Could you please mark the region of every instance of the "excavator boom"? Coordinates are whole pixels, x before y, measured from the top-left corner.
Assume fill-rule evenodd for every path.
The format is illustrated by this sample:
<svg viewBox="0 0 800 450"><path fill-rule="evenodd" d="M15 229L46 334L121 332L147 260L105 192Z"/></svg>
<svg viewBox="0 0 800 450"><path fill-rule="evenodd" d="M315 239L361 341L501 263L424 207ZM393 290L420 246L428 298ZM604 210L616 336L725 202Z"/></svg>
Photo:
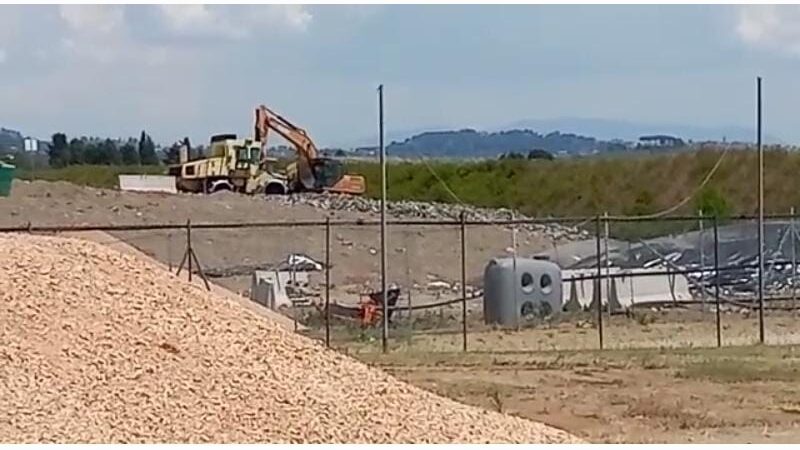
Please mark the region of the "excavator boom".
<svg viewBox="0 0 800 450"><path fill-rule="evenodd" d="M343 167L340 161L320 157L318 149L306 131L265 106L261 105L256 109L255 140L262 142L262 158L266 156L267 139L270 129L281 136L293 146L298 156L294 167L289 169L289 176L294 190L327 191L359 195L363 194L366 189L364 177L359 175L349 175L344 173Z"/></svg>

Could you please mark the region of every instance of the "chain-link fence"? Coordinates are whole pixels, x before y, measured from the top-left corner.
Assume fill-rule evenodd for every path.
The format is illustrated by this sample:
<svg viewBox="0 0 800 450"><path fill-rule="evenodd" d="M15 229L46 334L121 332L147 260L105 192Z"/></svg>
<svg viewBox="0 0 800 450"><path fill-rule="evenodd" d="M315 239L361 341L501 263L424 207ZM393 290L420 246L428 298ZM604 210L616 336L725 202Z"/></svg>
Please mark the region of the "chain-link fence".
<svg viewBox="0 0 800 450"><path fill-rule="evenodd" d="M523 221L482 222L469 219L436 221L390 221L387 228L386 302L388 314L384 326L380 227L376 221L318 221L282 223L50 227L7 228L1 231L91 234L96 241L111 245L128 245L163 263L168 269L221 287L244 300L287 317L299 331L346 352L405 351L468 351L491 352L628 348L701 347L764 344L795 344L800 342L800 328L797 324L798 299L797 266L800 236L795 217L770 216L764 223L763 260L759 260L759 222L749 217L718 219L701 215L691 217L649 218L609 217ZM511 299L487 293L488 266L512 261ZM556 267L560 281L556 286L532 283L525 267L531 261ZM502 320L491 317L496 302L508 302L511 315ZM546 288L558 302L542 299Z"/></svg>

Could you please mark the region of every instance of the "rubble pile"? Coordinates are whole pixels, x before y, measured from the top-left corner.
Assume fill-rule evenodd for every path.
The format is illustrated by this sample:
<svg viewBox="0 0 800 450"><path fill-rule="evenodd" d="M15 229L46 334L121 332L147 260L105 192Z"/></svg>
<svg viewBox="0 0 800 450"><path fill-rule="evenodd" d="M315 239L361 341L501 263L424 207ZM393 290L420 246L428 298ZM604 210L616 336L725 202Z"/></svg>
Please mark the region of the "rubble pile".
<svg viewBox="0 0 800 450"><path fill-rule="evenodd" d="M504 208L498 209L484 208L468 205L434 202L404 201L388 201L387 206L387 214L393 218L409 220L417 219L426 220L459 220L462 211L466 213L467 220L488 222L497 221L506 221L512 218L512 211ZM343 211L376 214L380 213L380 201L376 199L346 195L305 193L286 196L279 196L267 197L272 201L277 201L289 206L299 204L311 206L318 209L329 211ZM551 223L546 224L538 223L519 225L517 229L543 235L547 238L556 241L569 241L585 239L589 237L589 232L573 226ZM513 219L522 220L531 219L514 211Z"/></svg>

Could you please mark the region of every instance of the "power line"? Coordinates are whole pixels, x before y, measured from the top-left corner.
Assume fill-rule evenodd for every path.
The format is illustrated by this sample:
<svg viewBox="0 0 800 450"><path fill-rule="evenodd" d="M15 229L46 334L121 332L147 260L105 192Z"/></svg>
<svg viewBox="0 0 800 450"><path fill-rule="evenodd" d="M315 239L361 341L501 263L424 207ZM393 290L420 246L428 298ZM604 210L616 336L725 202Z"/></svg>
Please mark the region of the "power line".
<svg viewBox="0 0 800 450"><path fill-rule="evenodd" d="M661 211L650 214L634 216L607 216L611 220L623 218L630 219L651 219L663 217L677 210L686 204L693 198L708 184L730 150L730 147L725 147L712 168L707 173L699 185L687 196L675 204ZM459 204L463 206L469 206L461 199L455 193L445 181L433 168L423 156L415 150L412 150L417 158L424 164L427 169L438 181L452 198ZM595 219L589 218L575 225L575 227L580 227Z"/></svg>

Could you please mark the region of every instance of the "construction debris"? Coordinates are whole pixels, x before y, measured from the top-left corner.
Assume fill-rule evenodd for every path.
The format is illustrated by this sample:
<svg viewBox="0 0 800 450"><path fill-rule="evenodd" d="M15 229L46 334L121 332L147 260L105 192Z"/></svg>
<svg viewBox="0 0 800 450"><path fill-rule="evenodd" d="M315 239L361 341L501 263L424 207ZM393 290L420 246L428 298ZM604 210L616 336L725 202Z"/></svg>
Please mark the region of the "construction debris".
<svg viewBox="0 0 800 450"><path fill-rule="evenodd" d="M555 443L580 442L577 438L545 425L457 403L409 385L285 329L229 300L175 278L156 264L87 241L26 235L0 235L0 362L0 442L146 442L417 443Z"/></svg>
<svg viewBox="0 0 800 450"><path fill-rule="evenodd" d="M401 201L389 201L386 206L387 212L390 216L400 219L447 220L458 220L462 211L466 213L468 219L478 221L508 221L512 216L512 211L505 209L497 209L481 208L467 205L433 202ZM345 211L378 214L380 210L380 202L374 199L344 195L304 193L287 196L275 196L267 197L268 200L290 205L301 204L328 211ZM559 224L522 224L517 227L521 230L544 235L548 239L559 241L569 241L589 238L589 233L576 227ZM520 213L514 213L513 217L518 220L530 219Z"/></svg>

